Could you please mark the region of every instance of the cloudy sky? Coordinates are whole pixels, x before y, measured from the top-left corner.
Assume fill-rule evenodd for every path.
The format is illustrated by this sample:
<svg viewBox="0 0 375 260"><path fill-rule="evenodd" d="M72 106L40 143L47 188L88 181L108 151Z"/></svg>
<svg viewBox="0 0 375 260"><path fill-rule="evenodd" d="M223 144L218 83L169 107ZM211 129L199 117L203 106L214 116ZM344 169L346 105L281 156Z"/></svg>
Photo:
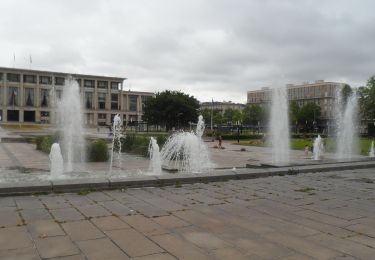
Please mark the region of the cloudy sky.
<svg viewBox="0 0 375 260"><path fill-rule="evenodd" d="M266 86L317 80L321 79L346 82L354 86L363 85L370 76L375 74L375 1L369 0L184 0L140 0L134 1L114 0L0 0L0 66L51 70L75 73L95 74L128 77L124 87L128 89L153 92L168 89L180 90L195 96L202 102L208 100L246 102L246 91ZM33 64L28 63L31 54Z"/></svg>

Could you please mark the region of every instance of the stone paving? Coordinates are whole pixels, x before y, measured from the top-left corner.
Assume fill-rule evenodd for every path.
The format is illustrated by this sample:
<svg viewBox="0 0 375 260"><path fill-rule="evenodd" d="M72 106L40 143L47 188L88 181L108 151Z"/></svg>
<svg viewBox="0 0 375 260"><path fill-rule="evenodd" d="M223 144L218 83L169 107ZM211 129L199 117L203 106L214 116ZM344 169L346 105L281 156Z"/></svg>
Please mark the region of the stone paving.
<svg viewBox="0 0 375 260"><path fill-rule="evenodd" d="M374 169L362 170L304 174L222 182L153 188L117 190L79 194L59 194L7 197L0 198L0 259L183 259L375 259L375 180Z"/></svg>

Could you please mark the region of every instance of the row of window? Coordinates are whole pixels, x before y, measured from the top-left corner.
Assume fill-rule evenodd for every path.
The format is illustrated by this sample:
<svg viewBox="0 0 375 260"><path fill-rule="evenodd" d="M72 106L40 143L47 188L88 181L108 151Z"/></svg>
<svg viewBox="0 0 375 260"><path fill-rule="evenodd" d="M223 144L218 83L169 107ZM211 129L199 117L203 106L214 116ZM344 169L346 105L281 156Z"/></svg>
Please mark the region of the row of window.
<svg viewBox="0 0 375 260"><path fill-rule="evenodd" d="M8 87L8 106L18 106L20 99L18 92L18 87ZM31 107L35 105L35 96L33 88L24 88L24 105ZM50 100L49 94L49 90L45 89L40 89L40 107L48 107ZM136 112L137 110L137 103L138 95L129 95L129 111ZM88 110L93 108L93 92L85 92L85 106ZM106 109L106 101L107 93L98 93L98 109ZM111 94L111 100L110 104L112 110L119 110L119 94ZM56 97L61 100L62 94L62 90L56 90ZM143 106L149 96L141 96Z"/></svg>
<svg viewBox="0 0 375 260"><path fill-rule="evenodd" d="M3 118L3 112L4 111L0 110L0 121L4 121L5 120L9 122L19 122L20 118L20 115L23 115L23 122L36 122L36 114L39 113L40 117L40 122L43 123L50 123L50 112L48 111L42 111L38 112L34 111L30 111L24 110L25 111L13 110L7 110L6 117L7 118ZM90 125L94 124L94 114L92 113L85 113L85 124L90 124ZM99 121L98 124L101 125L105 125L106 123L107 114L99 113L98 116ZM129 115L128 118L129 122L136 122L138 117L136 116L138 115ZM111 114L110 116L111 118L111 122L113 122L113 117L114 119L115 114Z"/></svg>
<svg viewBox="0 0 375 260"><path fill-rule="evenodd" d="M6 76L6 80L10 82L19 83L21 78L20 74L11 73L7 73ZM36 84L37 82L37 76L35 75L25 75L27 74L23 75L23 82L27 83ZM50 85L52 84L52 76L39 76L39 84ZM83 82L83 86L89 88L94 88L95 86L95 80L89 80L85 79ZM97 83L98 88L100 88L107 89L109 85L109 81L102 81L98 80ZM53 83L56 85L61 85L61 86L65 84L65 78L63 77L54 77L55 82ZM110 82L111 84L111 89L115 89L116 90L120 89L120 82ZM0 82L1 80L2 82L4 73L0 73ZM76 79L79 84L80 86L82 81L81 79Z"/></svg>

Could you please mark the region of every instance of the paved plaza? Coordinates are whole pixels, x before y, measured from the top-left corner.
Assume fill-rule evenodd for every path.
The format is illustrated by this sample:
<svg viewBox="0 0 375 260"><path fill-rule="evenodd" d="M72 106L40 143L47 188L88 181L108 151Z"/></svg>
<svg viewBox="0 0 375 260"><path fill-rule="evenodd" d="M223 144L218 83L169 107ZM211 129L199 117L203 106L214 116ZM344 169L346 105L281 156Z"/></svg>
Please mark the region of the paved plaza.
<svg viewBox="0 0 375 260"><path fill-rule="evenodd" d="M0 259L195 259L375 259L375 177L373 169L323 173L315 173L190 185L105 191L85 194L51 194L47 195L6 197L0 198Z"/></svg>

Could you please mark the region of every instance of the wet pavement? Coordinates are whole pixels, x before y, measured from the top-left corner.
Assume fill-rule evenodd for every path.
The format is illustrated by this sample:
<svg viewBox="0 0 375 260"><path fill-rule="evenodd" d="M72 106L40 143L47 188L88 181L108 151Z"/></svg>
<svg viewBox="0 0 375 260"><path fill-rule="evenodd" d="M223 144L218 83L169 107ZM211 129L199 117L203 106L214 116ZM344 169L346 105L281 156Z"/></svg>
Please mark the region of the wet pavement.
<svg viewBox="0 0 375 260"><path fill-rule="evenodd" d="M374 169L280 176L247 180L238 180L205 184L180 185L165 187L117 190L87 193L75 193L6 197L0 198L0 259L217 259L374 259L375 253L375 176Z"/></svg>

